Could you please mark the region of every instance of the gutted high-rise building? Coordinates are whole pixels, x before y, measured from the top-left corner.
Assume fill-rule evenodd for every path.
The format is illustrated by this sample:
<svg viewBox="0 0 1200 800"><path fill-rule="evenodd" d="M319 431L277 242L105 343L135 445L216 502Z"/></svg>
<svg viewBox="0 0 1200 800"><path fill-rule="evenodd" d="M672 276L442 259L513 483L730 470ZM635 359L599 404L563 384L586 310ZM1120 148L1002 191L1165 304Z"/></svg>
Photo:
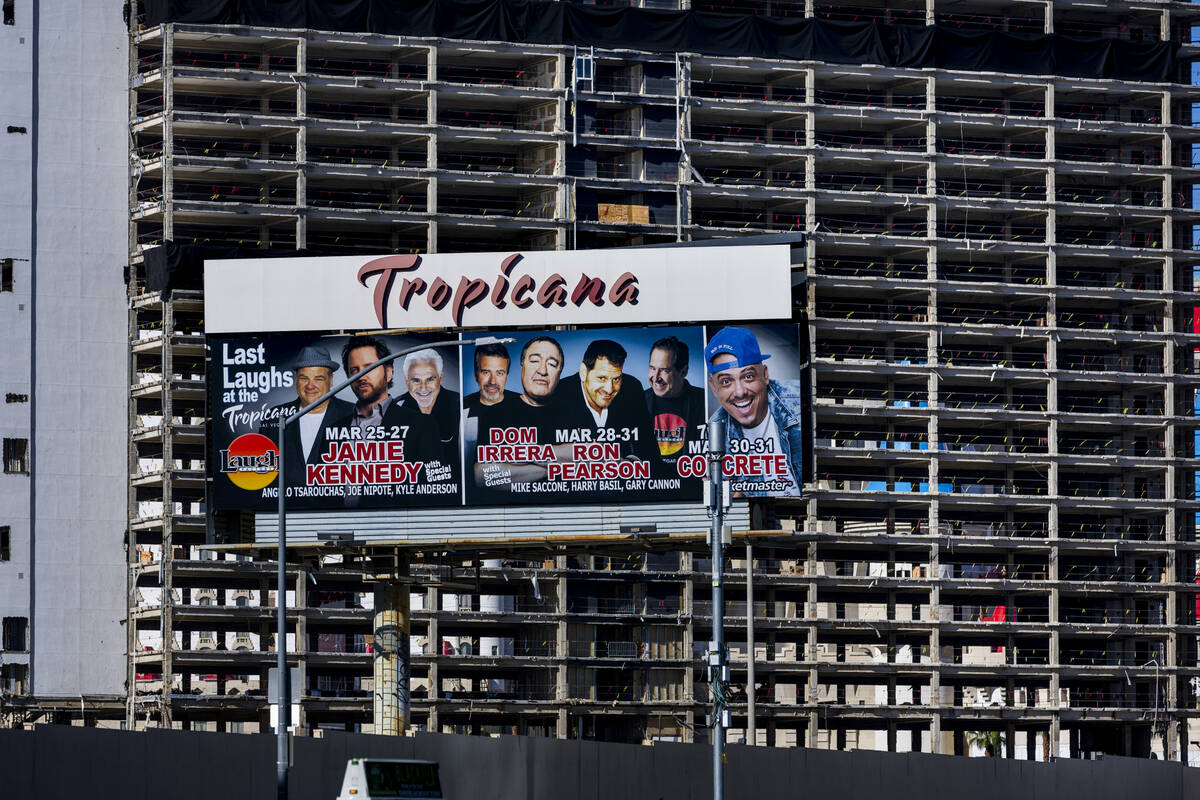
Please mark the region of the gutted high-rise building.
<svg viewBox="0 0 1200 800"><path fill-rule="evenodd" d="M134 3L129 49L129 711L136 723L252 730L266 725L266 669L273 664L273 565L251 549L203 550L211 542L254 542L254 516L205 523L205 364L200 259L272 252L316 254L591 248L780 233L796 236L797 312L812 366L815 474L802 499L754 509L753 579L754 651L745 645L744 550L728 566L734 734L747 730L746 656L756 661L755 741L765 745L998 754L1035 759L1095 752L1193 759L1200 736L1196 538L1197 284L1192 31L1200 11L1186 2L822 2L635 3L603 7L563 2ZM550 552L443 556L412 568L430 582L414 588L413 723L432 729L511 731L624 740L705 738L711 597L703 553ZM371 597L357 554L308 549L289 565L294 611L289 647L301 672L301 729L370 723Z"/></svg>

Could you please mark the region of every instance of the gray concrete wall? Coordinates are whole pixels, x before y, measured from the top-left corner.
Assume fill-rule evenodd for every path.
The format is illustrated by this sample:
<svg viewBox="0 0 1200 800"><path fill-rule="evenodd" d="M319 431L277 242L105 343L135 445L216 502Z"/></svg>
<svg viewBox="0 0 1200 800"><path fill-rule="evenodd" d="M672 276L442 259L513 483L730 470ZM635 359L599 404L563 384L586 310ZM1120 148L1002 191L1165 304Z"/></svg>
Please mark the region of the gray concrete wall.
<svg viewBox="0 0 1200 800"><path fill-rule="evenodd" d="M55 0L41 3L37 323L36 488L37 498L34 693L41 695L123 692L125 639L120 622L125 616L124 536L127 525L127 317L123 273L128 260L127 37L120 0Z"/></svg>
<svg viewBox="0 0 1200 800"><path fill-rule="evenodd" d="M336 733L324 739L295 738L290 797L294 800L335 800L346 759L353 756L421 758L440 761L444 795L451 800L703 800L711 798L711 750L704 745L660 744L651 747L524 737L491 738L430 734L405 739ZM979 800L1124 800L1143 797L1171 800L1200 797L1200 771L1174 762L1118 758L1042 763L986 758L730 746L725 796L731 800L793 797L808 800L932 800L943 796ZM274 736L165 731L127 732L45 725L33 731L0 731L0 769L7 794L14 797L68 797L189 800L275 796Z"/></svg>
<svg viewBox="0 0 1200 800"><path fill-rule="evenodd" d="M0 347L0 394L30 394L31 229L32 175L30 162L32 149L32 61L33 51L30 3L20 3L14 26L0 26L0 175L4 175L0 201L0 259L14 258L13 292L0 292L0 332L5 346ZM10 527L11 561L0 562L0 617L30 617L31 557L29 545L30 477L0 473L0 526ZM30 438L30 405L26 403L6 403L0 397L0 437ZM29 663L28 655L7 652L0 656L7 663ZM26 133L7 133L9 126L26 129Z"/></svg>
<svg viewBox="0 0 1200 800"><path fill-rule="evenodd" d="M126 304L123 273L127 260L127 41L120 0L52 0L40 2L38 32L34 34L32 1L17 0L15 26L0 26L0 164L5 178L0 199L0 257L18 257L14 294L0 293L0 328L7 337L0 353L0 390L32 395L30 404L0 406L2 435L31 438L35 461L33 476L0 475L0 524L12 527L14 561L0 565L0 612L32 617L34 694L43 695L123 692L125 588L123 542L126 520L127 427ZM37 148L37 197L33 197L31 160ZM10 124L28 128L23 136L3 133ZM30 492L35 516L30 550Z"/></svg>

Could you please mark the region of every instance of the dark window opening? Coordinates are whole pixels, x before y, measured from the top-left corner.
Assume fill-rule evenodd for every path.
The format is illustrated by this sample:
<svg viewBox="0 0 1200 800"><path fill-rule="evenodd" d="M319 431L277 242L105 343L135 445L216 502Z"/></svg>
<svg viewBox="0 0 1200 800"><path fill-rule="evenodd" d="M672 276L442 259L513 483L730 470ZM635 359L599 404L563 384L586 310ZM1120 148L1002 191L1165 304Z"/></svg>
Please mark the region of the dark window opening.
<svg viewBox="0 0 1200 800"><path fill-rule="evenodd" d="M24 126L20 126L8 125L7 128L7 132L11 134L26 134L27 130Z"/></svg>
<svg viewBox="0 0 1200 800"><path fill-rule="evenodd" d="M0 527L0 562L11 560L10 529L8 526Z"/></svg>
<svg viewBox="0 0 1200 800"><path fill-rule="evenodd" d="M0 260L0 291L9 292L13 292L14 268L14 258L5 258Z"/></svg>
<svg viewBox="0 0 1200 800"><path fill-rule="evenodd" d="M2 625L2 643L0 649L12 652L23 652L28 650L28 618L18 617L4 617Z"/></svg>
<svg viewBox="0 0 1200 800"><path fill-rule="evenodd" d="M20 393L14 393L10 392L5 394L5 402L10 404L15 403L25 403L29 401L29 397L28 394Z"/></svg>
<svg viewBox="0 0 1200 800"><path fill-rule="evenodd" d="M28 465L28 439L4 438L3 446L4 472L8 474L28 474L29 470Z"/></svg>
<svg viewBox="0 0 1200 800"><path fill-rule="evenodd" d="M15 25L15 0L3 0L3 24L12 26Z"/></svg>
<svg viewBox="0 0 1200 800"><path fill-rule="evenodd" d="M11 695L22 695L27 693L27 684L28 666L24 664L4 664L0 669L0 690Z"/></svg>

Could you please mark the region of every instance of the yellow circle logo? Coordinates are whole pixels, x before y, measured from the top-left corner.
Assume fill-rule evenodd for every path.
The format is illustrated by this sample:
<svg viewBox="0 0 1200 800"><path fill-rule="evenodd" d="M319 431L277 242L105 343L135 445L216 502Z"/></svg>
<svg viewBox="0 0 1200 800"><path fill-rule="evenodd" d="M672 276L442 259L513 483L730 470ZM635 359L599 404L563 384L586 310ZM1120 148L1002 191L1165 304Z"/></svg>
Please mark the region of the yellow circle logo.
<svg viewBox="0 0 1200 800"><path fill-rule="evenodd" d="M260 490L273 482L278 474L278 449L272 440L262 434L250 433L239 436L230 444L228 449L221 451L221 469L235 485L242 489L252 491Z"/></svg>

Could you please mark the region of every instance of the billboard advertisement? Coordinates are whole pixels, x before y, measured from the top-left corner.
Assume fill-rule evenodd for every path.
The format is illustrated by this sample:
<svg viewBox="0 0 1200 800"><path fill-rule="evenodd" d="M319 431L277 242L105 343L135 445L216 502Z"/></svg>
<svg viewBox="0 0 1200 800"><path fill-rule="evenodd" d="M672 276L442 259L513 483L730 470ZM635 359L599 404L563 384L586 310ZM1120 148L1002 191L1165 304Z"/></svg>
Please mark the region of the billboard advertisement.
<svg viewBox="0 0 1200 800"><path fill-rule="evenodd" d="M273 510L283 467L289 508L330 510L700 500L707 467L704 428L710 418L727 422L725 474L742 497L798 496L805 477L810 438L805 363L795 323L753 323L488 332L514 341L465 347L427 347L456 337L444 332L322 336L241 334L210 336L210 508ZM409 348L422 348L368 373L287 428L283 464L279 458L277 421L297 412L350 375L382 357Z"/></svg>

